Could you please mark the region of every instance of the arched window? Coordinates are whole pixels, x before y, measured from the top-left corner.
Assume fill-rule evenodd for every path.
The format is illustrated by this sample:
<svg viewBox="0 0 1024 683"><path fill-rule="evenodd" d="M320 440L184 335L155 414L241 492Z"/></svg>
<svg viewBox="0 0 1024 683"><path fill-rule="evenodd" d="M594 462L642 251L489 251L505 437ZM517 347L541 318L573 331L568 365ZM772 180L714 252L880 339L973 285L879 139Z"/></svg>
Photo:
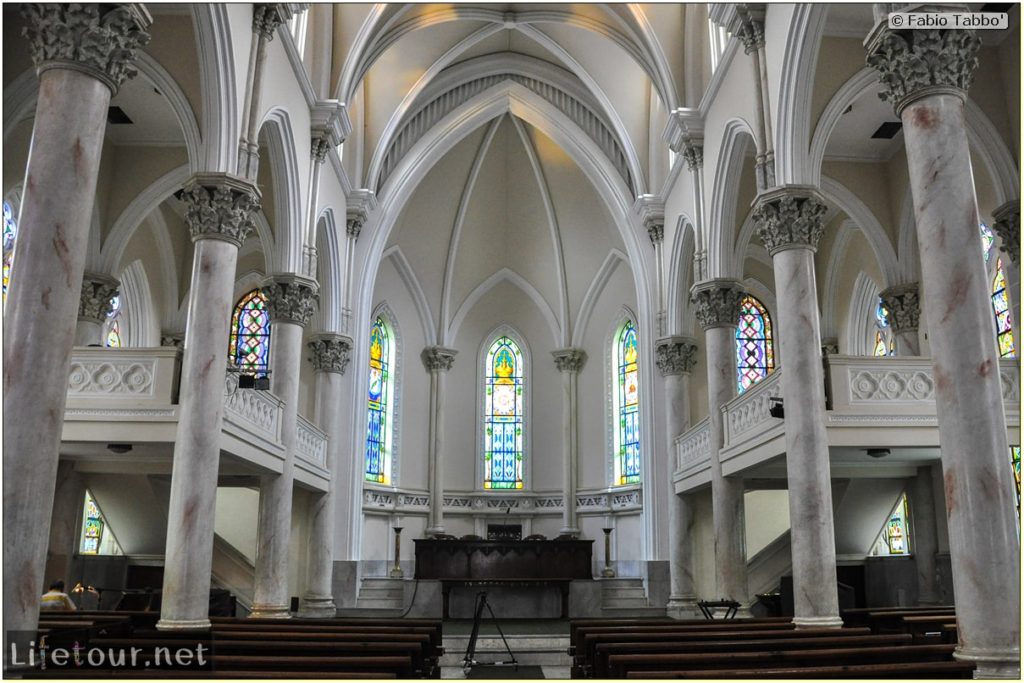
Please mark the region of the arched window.
<svg viewBox="0 0 1024 683"><path fill-rule="evenodd" d="M1021 473L1021 446L1013 446L1010 448L1011 456L1011 463L1014 471L1016 498L1016 505L1018 520L1020 516Z"/></svg>
<svg viewBox="0 0 1024 683"><path fill-rule="evenodd" d="M370 362L368 400L368 427L364 477L368 481L383 484L391 484L390 477L392 458L393 391L391 374L394 366L394 344L388 326L382 317L377 316L370 331Z"/></svg>
<svg viewBox="0 0 1024 683"><path fill-rule="evenodd" d="M254 289L242 297L236 305L232 318L229 348L229 359L239 367L242 374L266 377L268 369L270 341L270 320L265 297L259 289Z"/></svg>
<svg viewBox="0 0 1024 683"><path fill-rule="evenodd" d="M484 412L484 478L483 485L485 489L523 489L524 441L524 364L522 352L516 342L507 335L501 335L489 347L485 361Z"/></svg>
<svg viewBox="0 0 1024 683"><path fill-rule="evenodd" d="M3 303L5 304L10 280L11 271L13 263L15 242L17 235L17 221L12 204L8 201L3 201L3 251L2 292Z"/></svg>
<svg viewBox="0 0 1024 683"><path fill-rule="evenodd" d="M617 421L615 433L614 485L626 485L641 482L640 459L639 401L638 380L638 345L636 328L632 320L627 320L615 337L614 348L614 360L615 410Z"/></svg>
<svg viewBox="0 0 1024 683"><path fill-rule="evenodd" d="M1003 266L1002 259L997 257L992 275L992 293L991 297L997 332L997 339L1000 356L1006 358L1015 358L1015 342L1013 334L1013 326L1006 283L1005 271ZM990 262L994 247L995 236L987 225L980 223L979 228L986 265Z"/></svg>
<svg viewBox="0 0 1024 683"><path fill-rule="evenodd" d="M736 331L736 341L738 392L741 393L770 374L775 369L771 323L770 317L764 306L754 297L747 295L742 299L739 321Z"/></svg>
<svg viewBox="0 0 1024 683"><path fill-rule="evenodd" d="M112 299L112 308L107 321L107 333L105 343L106 347L119 348L122 346L122 340L119 321L121 312L121 295L115 295Z"/></svg>
<svg viewBox="0 0 1024 683"><path fill-rule="evenodd" d="M879 297L875 312L875 336L873 346L873 356L889 356L894 354L895 350L895 341L889 320L889 314L887 309L884 304L883 300Z"/></svg>
<svg viewBox="0 0 1024 683"><path fill-rule="evenodd" d="M911 550L910 545L910 536L908 506L905 494L901 494L900 498L895 507L890 514L876 542L872 555L878 556L895 555L909 555Z"/></svg>

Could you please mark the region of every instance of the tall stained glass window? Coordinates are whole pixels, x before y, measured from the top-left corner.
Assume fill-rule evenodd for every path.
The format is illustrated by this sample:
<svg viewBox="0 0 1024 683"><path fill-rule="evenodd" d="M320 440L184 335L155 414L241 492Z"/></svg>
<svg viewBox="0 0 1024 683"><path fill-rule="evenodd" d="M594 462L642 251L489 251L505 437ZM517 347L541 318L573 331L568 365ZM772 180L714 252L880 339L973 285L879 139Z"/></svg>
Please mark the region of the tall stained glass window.
<svg viewBox="0 0 1024 683"><path fill-rule="evenodd" d="M112 308L108 318L107 334L105 344L108 347L118 348L122 346L122 341L119 323L121 308L121 299L119 294L112 298Z"/></svg>
<svg viewBox="0 0 1024 683"><path fill-rule="evenodd" d="M266 299L259 289L254 289L242 297L236 305L232 318L229 348L229 357L239 368L242 373L265 378L268 369L270 341L270 319L266 304Z"/></svg>
<svg viewBox="0 0 1024 683"><path fill-rule="evenodd" d="M2 287L2 295L3 301L5 304L9 285L14 255L14 247L17 234L17 223L13 208L10 202L5 201L3 204L3 246Z"/></svg>
<svg viewBox="0 0 1024 683"><path fill-rule="evenodd" d="M393 367L393 345L389 329L382 317L376 317L370 333L370 361L368 403L368 430L364 477L368 481L383 484L390 484L392 433L392 387L391 374Z"/></svg>
<svg viewBox="0 0 1024 683"><path fill-rule="evenodd" d="M880 296L879 298L875 313L875 323L876 329L872 356L886 356L893 355L895 351L895 342L891 327L889 320L889 313Z"/></svg>
<svg viewBox="0 0 1024 683"><path fill-rule="evenodd" d="M872 555L910 555L909 520L908 507L906 495L902 494L897 504L891 513L875 544Z"/></svg>
<svg viewBox="0 0 1024 683"><path fill-rule="evenodd" d="M996 322L998 346L1001 358L1016 358L1012 318L1006 284L1005 272L1001 258L997 257L992 282L992 304ZM995 238L990 228L982 222L979 227L983 251L986 263L990 262L994 247Z"/></svg>
<svg viewBox="0 0 1024 683"><path fill-rule="evenodd" d="M1021 446L1014 446L1010 448L1011 454L1011 462L1014 474L1016 490L1016 497L1018 520L1020 516L1021 475Z"/></svg>
<svg viewBox="0 0 1024 683"><path fill-rule="evenodd" d="M81 541L80 552L84 554L98 554L100 550L100 545L103 539L105 524L97 505L87 490L85 500L83 529Z"/></svg>
<svg viewBox="0 0 1024 683"><path fill-rule="evenodd" d="M639 403L638 380L638 347L636 327L631 320L627 320L615 339L615 371L617 427L615 437L615 454L614 485L623 485L639 483L641 479L640 456Z"/></svg>
<svg viewBox="0 0 1024 683"><path fill-rule="evenodd" d="M484 398L484 478L483 485L485 489L523 489L524 364L521 350L514 340L504 335L497 338L491 345L486 356Z"/></svg>
<svg viewBox="0 0 1024 683"><path fill-rule="evenodd" d="M738 386L738 392L741 393L767 376L775 368L771 323L770 317L764 306L754 297L748 295L742 298L739 321L736 331L736 343Z"/></svg>

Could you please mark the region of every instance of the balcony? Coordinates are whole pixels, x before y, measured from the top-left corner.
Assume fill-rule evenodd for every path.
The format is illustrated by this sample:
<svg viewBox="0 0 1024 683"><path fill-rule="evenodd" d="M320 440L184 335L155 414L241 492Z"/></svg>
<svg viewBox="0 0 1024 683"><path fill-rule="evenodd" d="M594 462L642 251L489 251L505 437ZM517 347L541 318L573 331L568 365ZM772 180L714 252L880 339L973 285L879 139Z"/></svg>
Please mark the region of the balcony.
<svg viewBox="0 0 1024 683"><path fill-rule="evenodd" d="M937 458L938 422L930 357L887 357L829 356L825 362L826 402L826 429L835 472L838 452L874 448L931 450ZM768 415L769 398L782 396L782 368L723 406L724 438L722 453L722 471L726 476L743 474L772 475L785 470L785 421ZM708 484L711 478L708 423L707 418L675 439L676 462L674 480L677 492L689 491ZM1000 373L1008 432L1012 444L1020 443L1020 387L1019 369L1015 360L1000 361Z"/></svg>
<svg viewBox="0 0 1024 683"><path fill-rule="evenodd" d="M179 414L179 393L181 350L173 347L113 349L109 348L77 347L73 350L62 439L62 454L80 459L112 461L134 470L152 473L169 473ZM283 402L271 392L237 388L237 375L226 373L221 442L221 476L239 476L281 473L286 451L281 438ZM296 483L317 491L326 491L329 480L326 458L327 438L323 432L299 415L295 468ZM130 453L112 456L106 444L133 444Z"/></svg>

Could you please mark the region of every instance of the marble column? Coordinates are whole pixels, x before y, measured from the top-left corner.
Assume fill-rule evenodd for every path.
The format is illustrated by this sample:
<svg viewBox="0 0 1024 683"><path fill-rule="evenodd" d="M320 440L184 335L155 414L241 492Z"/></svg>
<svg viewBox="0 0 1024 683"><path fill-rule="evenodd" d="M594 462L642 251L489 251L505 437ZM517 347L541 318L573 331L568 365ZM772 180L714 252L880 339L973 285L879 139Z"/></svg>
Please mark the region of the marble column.
<svg viewBox="0 0 1024 683"><path fill-rule="evenodd" d="M757 196L753 217L759 235L772 258L776 286L777 310L776 336L782 373L781 383L785 409L786 456L791 526L794 608L794 624L799 628L842 626L838 604L835 541L828 441L825 424L824 374L821 357L821 339L815 278L814 253L824 229L825 204L815 188L788 184Z"/></svg>
<svg viewBox="0 0 1024 683"><path fill-rule="evenodd" d="M283 402L281 417L281 437L285 452L281 474L263 475L260 482L259 517L255 570L254 595L250 618L290 618L290 600L288 583L294 473L297 437L297 425L303 330L313 315L318 299L318 283L303 276L292 274L278 274L267 278L262 287L271 321L271 390Z"/></svg>
<svg viewBox="0 0 1024 683"><path fill-rule="evenodd" d="M563 420L562 447L563 454L563 525L559 534L577 536L581 533L577 522L576 505L576 495L578 479L579 440L578 425L578 376L588 358L584 350L575 348L567 348L552 352L555 365L562 376L563 400Z"/></svg>
<svg viewBox="0 0 1024 683"><path fill-rule="evenodd" d="M148 41L149 15L141 5L53 4L23 4L20 9L27 23L24 29L40 81L20 214L17 276L8 293L4 323L4 459L3 496L5 535L3 598L5 634L35 630L37 623L64 412L68 377L108 108L112 93L135 72L131 65L137 49Z"/></svg>
<svg viewBox="0 0 1024 683"><path fill-rule="evenodd" d="M194 174L178 197L185 203L185 218L195 245L179 393L179 417L173 456L161 613L157 628L163 630L209 629L208 611L213 549L215 505L227 362L225 348L234 302L233 288L239 247L254 227L253 219L259 208L259 192L256 186L239 177L221 173Z"/></svg>
<svg viewBox="0 0 1024 683"><path fill-rule="evenodd" d="M427 526L425 533L429 536L445 533L443 517L444 494L443 489L444 428L445 378L447 371L451 369L457 351L439 346L426 347L421 353L421 359L430 376L430 390L428 412L428 481L430 489L430 500Z"/></svg>
<svg viewBox="0 0 1024 683"><path fill-rule="evenodd" d="M975 32L955 29L892 31L881 21L865 41L868 65L878 70L883 84L882 97L892 104L902 120L920 254L923 310L928 323L945 488L954 590L957 598L959 643L953 656L977 663L976 678L1020 678L1020 549L1015 518L1015 487L1008 461L1008 440L991 303L991 285L981 256L977 230L979 221L963 105L978 62L977 53L981 43Z"/></svg>
<svg viewBox="0 0 1024 683"><path fill-rule="evenodd" d="M738 281L715 279L693 285L691 296L697 321L704 330L707 365L709 428L709 451L711 455L711 473L713 520L715 539L715 564L718 598L732 599L741 603L744 612L749 616L744 510L744 484L741 478L723 476L720 452L724 445L724 427L722 406L735 396L737 387L735 337L744 289Z"/></svg>
<svg viewBox="0 0 1024 683"><path fill-rule="evenodd" d="M656 344L656 363L665 384L666 436L669 468L667 472L661 473L666 477L670 499L669 531L670 595L666 607L668 615L675 618L690 618L698 615L693 573L693 526L694 520L692 502L688 496L676 494L673 479L675 467L675 439L690 427L689 384L690 373L695 365L697 348L695 340L685 337L674 336L658 340Z"/></svg>
<svg viewBox="0 0 1024 683"><path fill-rule="evenodd" d="M348 473L339 469L341 443L346 435L342 433L342 409L344 402L342 377L348 365L353 341L345 336L333 334L317 334L306 344L312 353L311 361L316 377L316 424L327 434L326 467L330 474L329 490L314 499L310 512L310 528L307 563L306 589L301 601L299 617L330 618L335 616L336 610L332 592L332 577L334 558L335 519L333 514L342 480ZM348 520L341 520L341 524L349 524Z"/></svg>
<svg viewBox="0 0 1024 683"><path fill-rule="evenodd" d="M1020 210L1020 200L1013 200L1002 205L993 211L994 222L992 229L1000 239L999 247L1006 257L1002 261L1006 278L1007 290L1010 305L1013 331L1018 359L1022 352L1022 336L1020 296L1021 287L1019 258L1020 252L1020 230L1019 226Z"/></svg>
<svg viewBox="0 0 1024 683"><path fill-rule="evenodd" d="M117 296L120 284L116 279L104 275L93 273L86 273L83 278L78 311L78 318L75 334L75 346L104 346L103 328L107 318L113 310L112 301L113 297Z"/></svg>
<svg viewBox="0 0 1024 683"><path fill-rule="evenodd" d="M896 342L896 355L901 356L920 356L920 344L918 331L920 314L919 290L918 283L908 283L888 288L881 293L881 298L889 314L889 320Z"/></svg>
<svg viewBox="0 0 1024 683"><path fill-rule="evenodd" d="M938 548L937 543L937 530L931 470L930 466L919 468L917 475L910 480L908 499L911 519L910 525L912 540L911 551L915 560L918 579L918 604L923 605L940 605L937 588L936 563L935 559Z"/></svg>

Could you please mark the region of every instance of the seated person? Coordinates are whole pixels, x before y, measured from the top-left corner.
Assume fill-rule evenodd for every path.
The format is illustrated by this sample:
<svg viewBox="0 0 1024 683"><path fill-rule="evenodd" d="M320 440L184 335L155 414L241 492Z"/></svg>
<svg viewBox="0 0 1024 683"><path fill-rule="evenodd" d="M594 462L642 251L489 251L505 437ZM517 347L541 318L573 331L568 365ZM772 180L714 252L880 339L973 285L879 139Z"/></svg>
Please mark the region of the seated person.
<svg viewBox="0 0 1024 683"><path fill-rule="evenodd" d="M64 591L65 586L63 580L55 580L50 586L48 592L42 595L40 607L41 611L74 611L78 609L69 596Z"/></svg>

